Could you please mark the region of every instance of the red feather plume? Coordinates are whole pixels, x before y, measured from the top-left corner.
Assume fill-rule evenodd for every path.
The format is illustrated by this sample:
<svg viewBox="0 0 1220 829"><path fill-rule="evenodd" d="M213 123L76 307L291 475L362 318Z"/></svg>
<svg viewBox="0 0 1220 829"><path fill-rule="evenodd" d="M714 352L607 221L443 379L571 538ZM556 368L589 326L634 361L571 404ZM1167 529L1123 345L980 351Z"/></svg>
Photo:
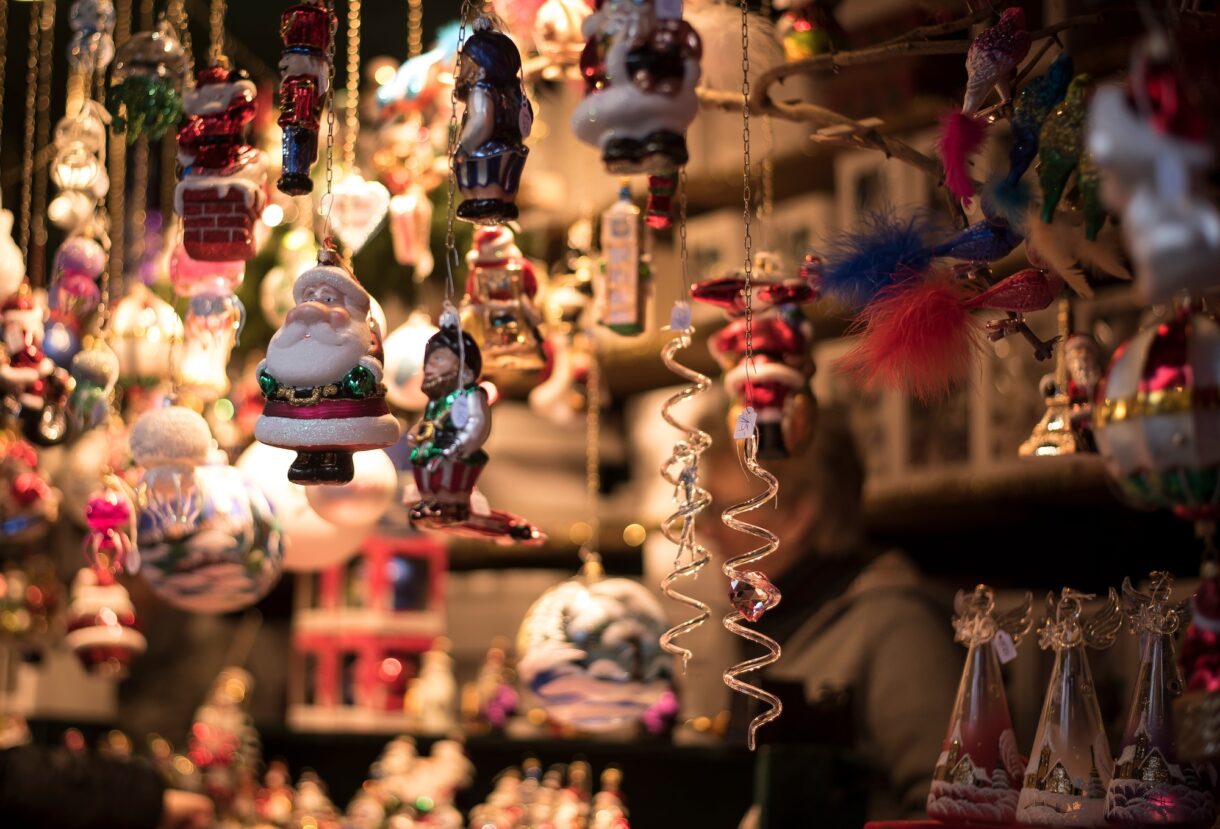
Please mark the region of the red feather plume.
<svg viewBox="0 0 1220 829"><path fill-rule="evenodd" d="M899 389L925 400L945 396L952 387L968 378L974 355L981 345L982 326L963 305L966 295L961 284L948 274L934 274L925 279L908 281L884 292L860 317L861 330L856 346L836 364L836 369L849 375L868 390Z"/></svg>
<svg viewBox="0 0 1220 829"><path fill-rule="evenodd" d="M937 147L945 174L945 183L952 194L968 205L975 191L968 167L969 158L982 146L987 134L988 122L982 118L974 118L959 111L945 113L941 120L941 129Z"/></svg>

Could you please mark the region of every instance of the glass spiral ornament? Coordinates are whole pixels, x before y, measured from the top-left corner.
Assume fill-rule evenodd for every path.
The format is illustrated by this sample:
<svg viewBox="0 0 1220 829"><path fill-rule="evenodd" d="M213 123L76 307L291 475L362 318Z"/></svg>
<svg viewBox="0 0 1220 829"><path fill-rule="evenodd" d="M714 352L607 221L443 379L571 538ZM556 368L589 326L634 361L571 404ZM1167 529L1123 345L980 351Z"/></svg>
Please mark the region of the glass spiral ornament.
<svg viewBox="0 0 1220 829"><path fill-rule="evenodd" d="M675 586L680 579L696 577L710 559L708 552L698 541L696 535L696 518L712 503L710 493L698 483L698 466L701 455L711 444L711 436L703 430L687 426L674 416L673 407L706 391L711 385L711 378L677 361L677 354L691 345L694 330L690 323L689 304L682 302L675 307L671 327L677 333L662 348L662 362L669 370L689 383L667 399L661 409L662 419L684 435L675 443L671 455L661 466L661 476L674 487L677 509L661 523L662 534L677 547L673 568L662 580L661 587L666 597L693 610L694 615L668 629L661 637L660 644L666 652L681 657L684 671L692 654L691 650L676 643L677 639L698 629L710 616L710 607L705 603L678 591Z"/></svg>
<svg viewBox="0 0 1220 829"><path fill-rule="evenodd" d="M782 649L777 641L741 623L757 622L765 612L778 604L781 597L779 591L763 572L748 568L779 548L779 538L764 527L741 520L738 516L758 509L776 499L779 481L758 462L758 433L753 429L744 442L744 464L749 473L764 483L766 488L755 496L728 507L722 514L722 520L727 527L761 540L761 545L724 562L721 569L729 579L730 601L734 609L723 618L723 625L727 631L765 648L767 653L735 664L724 671L723 680L730 689L754 698L768 706L767 710L755 716L748 726L748 745L751 750L755 749L757 729L779 717L782 711L782 703L778 697L741 679L743 675L760 670L779 661Z"/></svg>

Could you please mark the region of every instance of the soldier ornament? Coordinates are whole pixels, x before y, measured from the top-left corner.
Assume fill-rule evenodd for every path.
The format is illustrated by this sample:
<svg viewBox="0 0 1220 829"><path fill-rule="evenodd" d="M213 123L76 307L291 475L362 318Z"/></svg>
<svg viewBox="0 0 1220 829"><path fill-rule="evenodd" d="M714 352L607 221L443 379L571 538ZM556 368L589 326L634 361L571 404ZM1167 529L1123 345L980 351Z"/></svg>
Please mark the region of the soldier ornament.
<svg viewBox="0 0 1220 829"><path fill-rule="evenodd" d="M314 186L309 173L317 158L320 120L330 83L331 62L329 56L331 42L337 23L334 13L319 2L307 2L291 6L282 14L280 32L284 47L279 67L281 72L280 97L281 112L278 122L283 132L282 157L282 174L276 185L285 194L296 196L311 193Z"/></svg>
<svg viewBox="0 0 1220 829"><path fill-rule="evenodd" d="M258 369L258 381L266 403L255 429L255 438L264 443L298 451L287 475L290 481L301 484L346 484L354 478L353 452L390 446L400 438L399 426L387 407L382 379L383 357L370 315L371 298L335 251L324 248L319 254L318 265L302 274L293 285L294 307L288 311L284 323L268 344L267 356Z"/></svg>

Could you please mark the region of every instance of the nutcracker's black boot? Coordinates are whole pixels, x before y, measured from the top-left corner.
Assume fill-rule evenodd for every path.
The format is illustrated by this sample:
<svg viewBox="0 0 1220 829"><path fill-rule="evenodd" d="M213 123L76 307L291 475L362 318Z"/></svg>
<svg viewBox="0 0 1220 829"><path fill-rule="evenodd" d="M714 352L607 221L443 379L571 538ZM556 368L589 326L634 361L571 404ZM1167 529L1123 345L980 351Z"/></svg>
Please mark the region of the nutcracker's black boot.
<svg viewBox="0 0 1220 829"><path fill-rule="evenodd" d="M340 485L348 483L354 478L354 464L352 452L339 451L298 451L296 458L288 470L288 478L290 482L303 485L321 484L326 485Z"/></svg>

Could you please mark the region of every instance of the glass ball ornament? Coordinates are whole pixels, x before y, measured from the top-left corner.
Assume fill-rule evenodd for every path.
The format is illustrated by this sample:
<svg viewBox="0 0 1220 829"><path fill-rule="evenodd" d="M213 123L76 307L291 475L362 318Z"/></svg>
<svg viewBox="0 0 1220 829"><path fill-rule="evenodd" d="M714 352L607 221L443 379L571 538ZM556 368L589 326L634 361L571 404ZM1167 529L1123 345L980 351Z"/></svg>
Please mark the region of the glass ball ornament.
<svg viewBox="0 0 1220 829"><path fill-rule="evenodd" d="M170 280L176 294L183 297L191 297L200 292L223 293L232 293L240 287L244 278L246 264L245 260L223 261L200 261L191 257L183 244L179 243L170 254L168 265Z"/></svg>
<svg viewBox="0 0 1220 829"><path fill-rule="evenodd" d="M1220 431L1220 411L1211 403L1220 381L1220 323L1193 303L1181 303L1168 318L1147 327L1117 349L1110 366L1097 391L1094 409L1094 435L1106 468L1127 497L1138 504L1169 509L1186 521L1213 521L1220 517L1220 442L1215 437Z"/></svg>
<svg viewBox="0 0 1220 829"><path fill-rule="evenodd" d="M168 406L150 410L142 415L132 428L130 442L133 459L143 470L136 488L140 533L139 544L143 547L146 531L156 538L175 538L192 532L197 525L202 507L202 498L197 471L208 459L213 447L211 432L206 422L199 414L188 408L180 406Z"/></svg>
<svg viewBox="0 0 1220 829"><path fill-rule="evenodd" d="M309 503L306 487L288 482L287 473L297 454L293 451L255 442L243 452L235 466L248 475L272 503L281 522L284 548L284 566L286 570L309 572L323 570L345 562L354 554L370 533L368 528L358 529L340 527L322 518Z"/></svg>
<svg viewBox="0 0 1220 829"><path fill-rule="evenodd" d="M280 578L284 555L281 526L268 499L254 482L237 468L223 464L209 464L194 469L199 507L190 525L161 525L151 513L141 511L138 532L141 576L160 597L178 608L195 613L228 613L248 607L263 598Z"/></svg>
<svg viewBox="0 0 1220 829"><path fill-rule="evenodd" d="M121 382L147 387L154 386L170 377L174 353L184 336L183 323L171 305L158 297L145 284L137 283L112 309L110 324L111 345L119 359Z"/></svg>
<svg viewBox="0 0 1220 829"><path fill-rule="evenodd" d="M117 678L125 677L133 661L147 649L147 642L137 623L135 610L127 590L107 573L101 573L86 567L79 571L73 583L71 601L67 616L67 632L63 643L73 651L88 673Z"/></svg>
<svg viewBox="0 0 1220 829"><path fill-rule="evenodd" d="M429 401L421 389L423 356L427 342L438 330L426 313L416 311L412 313L406 321L387 336L384 342L385 359L383 381L386 387L386 398L393 406L412 411L422 411Z"/></svg>
<svg viewBox="0 0 1220 829"><path fill-rule="evenodd" d="M602 578L598 563L587 564L581 574L546 591L528 610L517 637L518 671L522 684L555 722L588 731L611 730L643 721L653 707L665 704L672 691L672 657L661 649L658 641L668 626L662 607L654 595L640 583L626 578Z"/></svg>
<svg viewBox="0 0 1220 829"><path fill-rule="evenodd" d="M376 525L394 501L398 483L397 471L392 461L383 450L354 452L355 475L352 481L344 485L306 487L306 497L309 504L319 516L330 523L343 528L368 529Z"/></svg>
<svg viewBox="0 0 1220 829"><path fill-rule="evenodd" d="M157 140L175 127L183 112L181 89L188 67L186 53L170 23L163 17L152 31L133 34L116 52L111 78L111 88L107 100L116 133L126 133L128 143L133 144L141 134Z"/></svg>

